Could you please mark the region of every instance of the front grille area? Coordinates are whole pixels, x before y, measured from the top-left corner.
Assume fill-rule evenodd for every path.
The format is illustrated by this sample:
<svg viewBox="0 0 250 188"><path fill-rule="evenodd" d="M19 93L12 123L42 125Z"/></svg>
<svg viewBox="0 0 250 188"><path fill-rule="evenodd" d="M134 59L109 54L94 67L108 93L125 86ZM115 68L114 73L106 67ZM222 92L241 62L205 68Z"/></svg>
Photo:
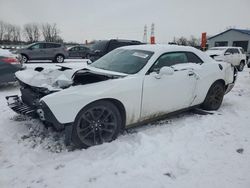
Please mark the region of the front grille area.
<svg viewBox="0 0 250 188"><path fill-rule="evenodd" d="M33 117L37 117L36 108L35 108L31 106L29 106L23 103L17 95L12 95L14 96L7 96L6 99L8 103L8 106L14 111L19 114L25 115Z"/></svg>

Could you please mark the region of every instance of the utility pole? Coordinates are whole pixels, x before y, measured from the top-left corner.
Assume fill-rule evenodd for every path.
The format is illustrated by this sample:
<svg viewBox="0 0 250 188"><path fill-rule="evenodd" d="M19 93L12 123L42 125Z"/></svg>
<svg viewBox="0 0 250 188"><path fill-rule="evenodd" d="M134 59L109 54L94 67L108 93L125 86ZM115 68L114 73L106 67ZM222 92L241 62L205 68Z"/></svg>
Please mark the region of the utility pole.
<svg viewBox="0 0 250 188"><path fill-rule="evenodd" d="M143 43L147 43L148 42L147 39L147 25L145 25L144 28L143 41Z"/></svg>
<svg viewBox="0 0 250 188"><path fill-rule="evenodd" d="M151 31L150 42L151 44L155 44L155 37L154 32L155 26L153 22L151 26Z"/></svg>

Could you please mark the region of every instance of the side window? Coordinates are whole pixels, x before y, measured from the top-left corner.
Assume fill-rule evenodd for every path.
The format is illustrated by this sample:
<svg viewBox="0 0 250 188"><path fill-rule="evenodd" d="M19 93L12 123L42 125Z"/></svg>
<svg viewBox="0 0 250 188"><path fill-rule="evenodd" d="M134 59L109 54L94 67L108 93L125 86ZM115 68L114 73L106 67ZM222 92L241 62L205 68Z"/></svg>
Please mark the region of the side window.
<svg viewBox="0 0 250 188"><path fill-rule="evenodd" d="M36 44L31 47L31 49L42 49L44 45L43 43L38 43L40 44Z"/></svg>
<svg viewBox="0 0 250 188"><path fill-rule="evenodd" d="M108 48L108 52L109 52L119 47L124 46L122 43L115 41L111 41L109 44Z"/></svg>
<svg viewBox="0 0 250 188"><path fill-rule="evenodd" d="M186 52L187 58L188 58L188 62L193 63L202 64L203 62L197 55L191 52Z"/></svg>
<svg viewBox="0 0 250 188"><path fill-rule="evenodd" d="M62 45L59 44L51 43L47 43L46 46L46 48L58 48Z"/></svg>
<svg viewBox="0 0 250 188"><path fill-rule="evenodd" d="M233 54L239 54L239 53L238 49L234 48L233 50L232 48Z"/></svg>
<svg viewBox="0 0 250 188"><path fill-rule="evenodd" d="M233 54L232 49L230 48L226 50L225 53L228 53Z"/></svg>
<svg viewBox="0 0 250 188"><path fill-rule="evenodd" d="M159 58L155 63L151 69L151 71L157 71L161 69L162 67L167 66L172 66L177 64L186 63L188 62L188 59L185 52L176 52L172 53L169 53L165 54L160 57Z"/></svg>
<svg viewBox="0 0 250 188"><path fill-rule="evenodd" d="M45 48L52 48L52 44L50 43L46 43L45 46Z"/></svg>
<svg viewBox="0 0 250 188"><path fill-rule="evenodd" d="M61 44L53 44L53 48L60 48L61 46Z"/></svg>
<svg viewBox="0 0 250 188"><path fill-rule="evenodd" d="M81 47L83 46L79 47L81 51L87 51L87 48L85 47Z"/></svg>

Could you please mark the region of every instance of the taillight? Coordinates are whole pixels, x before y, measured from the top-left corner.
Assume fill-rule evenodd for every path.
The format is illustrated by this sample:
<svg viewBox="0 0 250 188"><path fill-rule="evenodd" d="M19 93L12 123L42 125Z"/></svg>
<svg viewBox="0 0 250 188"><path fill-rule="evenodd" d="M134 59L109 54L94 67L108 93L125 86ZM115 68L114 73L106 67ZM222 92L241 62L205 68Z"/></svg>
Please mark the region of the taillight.
<svg viewBox="0 0 250 188"><path fill-rule="evenodd" d="M20 63L16 58L8 57L4 57L6 58L3 58L0 60L6 63L15 64L20 64Z"/></svg>

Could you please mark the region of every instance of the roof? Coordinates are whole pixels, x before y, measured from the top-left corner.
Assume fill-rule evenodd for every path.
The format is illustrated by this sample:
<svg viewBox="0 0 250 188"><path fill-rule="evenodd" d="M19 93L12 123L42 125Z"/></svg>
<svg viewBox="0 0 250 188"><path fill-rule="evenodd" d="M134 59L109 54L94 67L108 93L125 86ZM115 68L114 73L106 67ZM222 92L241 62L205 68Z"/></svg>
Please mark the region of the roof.
<svg viewBox="0 0 250 188"><path fill-rule="evenodd" d="M207 39L209 40L223 34L230 31L236 31L241 33L244 34L250 35L250 30L244 29L229 29L223 32L213 36Z"/></svg>

